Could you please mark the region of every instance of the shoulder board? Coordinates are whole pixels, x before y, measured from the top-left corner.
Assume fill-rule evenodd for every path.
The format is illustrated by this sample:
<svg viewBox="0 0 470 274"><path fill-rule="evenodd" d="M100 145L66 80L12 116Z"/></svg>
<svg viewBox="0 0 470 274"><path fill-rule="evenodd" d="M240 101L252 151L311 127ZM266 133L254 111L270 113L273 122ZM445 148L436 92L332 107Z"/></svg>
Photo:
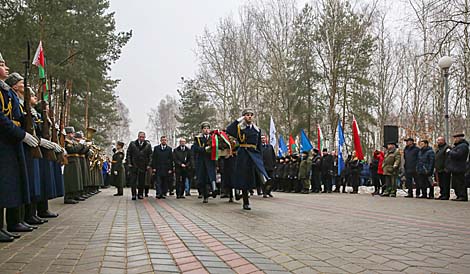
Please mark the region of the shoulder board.
<svg viewBox="0 0 470 274"><path fill-rule="evenodd" d="M6 91L11 89L11 87L3 81L1 79L0 82L0 88Z"/></svg>

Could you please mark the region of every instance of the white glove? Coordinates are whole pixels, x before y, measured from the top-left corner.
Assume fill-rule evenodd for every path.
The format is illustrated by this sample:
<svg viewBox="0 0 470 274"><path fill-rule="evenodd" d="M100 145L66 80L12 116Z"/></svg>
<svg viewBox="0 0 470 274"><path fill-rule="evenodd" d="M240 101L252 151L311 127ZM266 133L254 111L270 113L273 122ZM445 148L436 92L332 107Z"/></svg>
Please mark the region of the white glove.
<svg viewBox="0 0 470 274"><path fill-rule="evenodd" d="M55 147L53 143L46 139L42 138L41 137L39 145L44 148L50 150L56 149L55 148Z"/></svg>
<svg viewBox="0 0 470 274"><path fill-rule="evenodd" d="M82 139L78 142L83 145L84 143L85 145L85 140L83 139Z"/></svg>
<svg viewBox="0 0 470 274"><path fill-rule="evenodd" d="M447 148L446 153L448 153L452 150L450 148Z"/></svg>
<svg viewBox="0 0 470 274"><path fill-rule="evenodd" d="M32 135L26 132L25 136L23 140L23 142L27 144L28 146L33 147L37 147L39 143L38 139L36 138Z"/></svg>
<svg viewBox="0 0 470 274"><path fill-rule="evenodd" d="M239 118L238 117L237 121L240 122L244 120L244 116L243 116Z"/></svg>
<svg viewBox="0 0 470 274"><path fill-rule="evenodd" d="M118 171L114 171L114 175L118 176L116 175L118 175Z"/></svg>
<svg viewBox="0 0 470 274"><path fill-rule="evenodd" d="M63 152L63 150L61 146L55 143L53 143L55 152L59 153Z"/></svg>

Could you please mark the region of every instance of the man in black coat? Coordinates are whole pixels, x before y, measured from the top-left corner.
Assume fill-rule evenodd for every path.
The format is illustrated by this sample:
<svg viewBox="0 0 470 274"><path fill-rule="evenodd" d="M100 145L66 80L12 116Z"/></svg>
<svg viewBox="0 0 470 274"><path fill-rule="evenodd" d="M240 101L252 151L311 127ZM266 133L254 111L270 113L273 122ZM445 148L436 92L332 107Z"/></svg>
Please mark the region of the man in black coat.
<svg viewBox="0 0 470 274"><path fill-rule="evenodd" d="M315 193L319 193L321 190L321 157L319 154L319 150L315 148L314 147L313 151L311 179L311 183L312 189L311 187L311 192Z"/></svg>
<svg viewBox="0 0 470 274"><path fill-rule="evenodd" d="M272 178L274 178L273 173L276 162L276 158L274 149L272 145L268 143L268 139L266 135L264 133L261 137L262 145L261 149L264 166L267 173L270 179L263 185L263 198L272 197L274 196L271 194L272 186Z"/></svg>
<svg viewBox="0 0 470 274"><path fill-rule="evenodd" d="M334 163L334 159L333 155L329 154L326 148L324 149L323 150L323 156L322 156L320 165L321 167L321 179L324 186L323 193L331 193L332 191L332 179Z"/></svg>
<svg viewBox="0 0 470 274"><path fill-rule="evenodd" d="M176 193L177 199L184 198L185 190L186 188L186 195L190 194L189 193L189 171L191 167L191 156L190 149L186 145L186 141L183 137L179 141L179 146L173 150L173 159L175 168L176 184Z"/></svg>
<svg viewBox="0 0 470 274"><path fill-rule="evenodd" d="M447 150L451 148L446 142L445 138L441 136L437 138L437 148L435 152L435 163L436 181L438 182L440 190L440 197L435 199L442 200L449 200L450 196L450 172L446 169L447 155Z"/></svg>
<svg viewBox="0 0 470 274"><path fill-rule="evenodd" d="M147 169L150 168L150 164L152 153L152 149L151 145L149 141L145 140L146 137L145 132L141 131L138 134L138 139L134 141L131 141L128 147L126 155L126 162L130 170L130 176L132 195L132 200L136 200L136 196L137 194L139 199L143 199L143 195L145 184L145 178Z"/></svg>
<svg viewBox="0 0 470 274"><path fill-rule="evenodd" d="M457 198L452 201L468 201L468 196L467 187L465 183L465 179L466 165L468 159L469 149L469 144L464 138L464 133L454 135L454 146L451 150L450 148L446 149L448 157L447 168L451 173L451 181L455 191Z"/></svg>
<svg viewBox="0 0 470 274"><path fill-rule="evenodd" d="M409 137L410 138L405 139L406 145L404 152L404 169L406 181L405 184L408 190L408 194L405 198L413 198L413 182L417 183L417 172L416 170L418 158L418 154L420 150L416 145L413 138ZM420 197L420 188L416 187L416 197Z"/></svg>
<svg viewBox="0 0 470 274"><path fill-rule="evenodd" d="M170 182L171 177L173 174L173 157L172 148L167 145L167 140L166 136L161 136L160 141L160 145L154 147L152 157L152 161L151 165L155 174L156 178L156 198L160 198L164 199L168 191L168 187Z"/></svg>

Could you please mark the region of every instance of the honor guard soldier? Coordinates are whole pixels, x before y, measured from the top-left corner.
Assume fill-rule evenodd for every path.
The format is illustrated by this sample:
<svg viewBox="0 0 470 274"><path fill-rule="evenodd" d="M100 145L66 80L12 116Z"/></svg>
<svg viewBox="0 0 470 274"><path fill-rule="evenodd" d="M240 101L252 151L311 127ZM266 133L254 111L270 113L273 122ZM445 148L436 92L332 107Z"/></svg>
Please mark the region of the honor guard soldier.
<svg viewBox="0 0 470 274"><path fill-rule="evenodd" d="M210 146L207 144L210 139L210 124L207 122L201 122L201 129L202 133L196 136L192 148L194 154L196 166L196 174L198 183L198 187L203 197L203 203L208 203L209 191L211 187L213 198L217 197L214 189L216 178L216 161L211 159Z"/></svg>
<svg viewBox="0 0 470 274"><path fill-rule="evenodd" d="M242 190L243 204L243 209L250 210L249 199L248 193L256 186L256 180L261 179L265 181L270 179L264 167L261 151L261 130L253 123L254 111L247 109L242 112L243 116L234 121L227 127L226 132L236 138L239 143L239 147L237 151L236 164L236 171L239 176L236 176L234 180L234 188Z"/></svg>
<svg viewBox="0 0 470 274"><path fill-rule="evenodd" d="M3 228L4 222L4 208L16 208L30 203L30 196L28 176L26 170L26 166L23 143L31 147L37 147L39 143L38 139L21 128L21 124L24 120L24 116L20 109L19 101L13 90L3 81L7 79L9 73L9 69L0 53L0 103L1 107L0 122L0 174L3 174L0 178L0 242L10 242L20 235L8 232Z"/></svg>
<svg viewBox="0 0 470 274"><path fill-rule="evenodd" d="M74 137L75 131L73 127L65 127L66 138L65 139L65 149L67 153L68 164L64 167L64 191L65 189L64 202L66 204L75 204L79 201L73 198L78 197L80 192L83 191L83 174L81 166L80 159L84 156L80 152L84 149L84 145L79 143Z"/></svg>

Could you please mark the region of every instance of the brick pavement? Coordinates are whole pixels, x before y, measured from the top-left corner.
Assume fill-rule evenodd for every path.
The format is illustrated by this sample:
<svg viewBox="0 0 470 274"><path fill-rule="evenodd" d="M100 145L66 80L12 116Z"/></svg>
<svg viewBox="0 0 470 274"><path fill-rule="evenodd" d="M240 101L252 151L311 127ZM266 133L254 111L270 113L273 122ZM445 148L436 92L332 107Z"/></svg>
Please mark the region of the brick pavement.
<svg viewBox="0 0 470 274"><path fill-rule="evenodd" d="M63 205L61 198L50 202L52 209L60 213L60 217L49 221L34 232L25 234L13 243L0 244L0 274L17 273L98 273L243 273L470 273L470 203L394 198L382 198L365 195L332 194L308 195L277 193L274 199L252 198L253 211L242 211L240 203L231 204L224 200L211 199L208 204L203 204L194 195L183 200L148 198L142 201L131 201L129 196L113 197L114 190L109 189L77 205Z"/></svg>

